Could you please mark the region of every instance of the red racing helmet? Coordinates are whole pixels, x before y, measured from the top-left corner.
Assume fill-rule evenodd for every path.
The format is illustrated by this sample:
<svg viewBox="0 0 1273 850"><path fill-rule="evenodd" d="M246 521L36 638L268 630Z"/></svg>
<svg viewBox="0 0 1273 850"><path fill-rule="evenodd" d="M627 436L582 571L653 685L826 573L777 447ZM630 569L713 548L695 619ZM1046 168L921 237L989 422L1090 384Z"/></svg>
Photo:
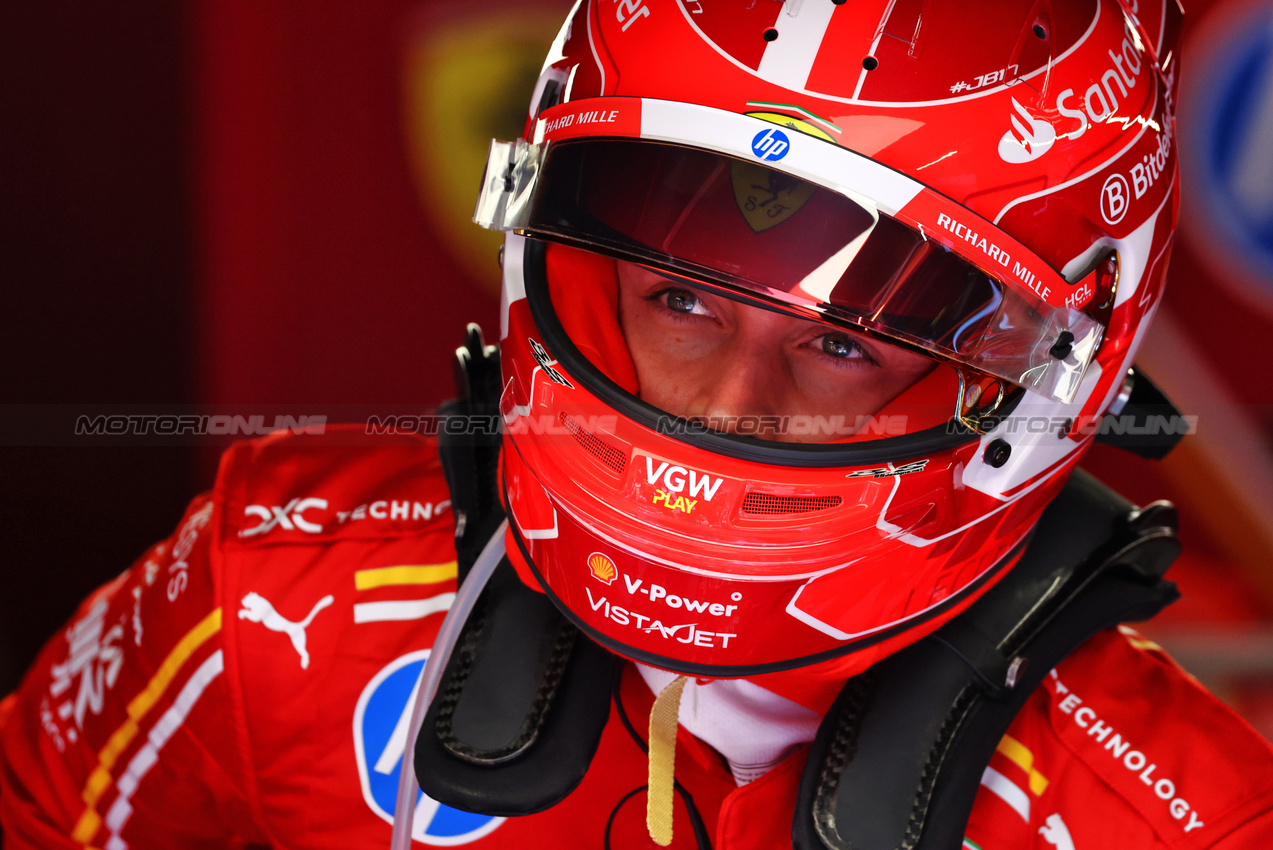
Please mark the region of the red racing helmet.
<svg viewBox="0 0 1273 850"><path fill-rule="evenodd" d="M963 609L1016 563L1043 508L1056 496L1116 398L1160 296L1178 209L1173 96L1180 13L1174 3L1138 5L1114 0L955 2L776 0L580 0L558 36L539 80L523 139L493 143L474 220L506 233L501 328L504 499L509 518L509 553L524 582L547 593L586 634L621 655L667 669L704 676L747 676L822 663L847 676L934 629ZM633 267L694 303L699 296L814 323L822 339L845 335L929 357L938 366L865 418L832 408L790 417L767 410L722 421L656 406L635 365L620 303L620 280Z"/></svg>

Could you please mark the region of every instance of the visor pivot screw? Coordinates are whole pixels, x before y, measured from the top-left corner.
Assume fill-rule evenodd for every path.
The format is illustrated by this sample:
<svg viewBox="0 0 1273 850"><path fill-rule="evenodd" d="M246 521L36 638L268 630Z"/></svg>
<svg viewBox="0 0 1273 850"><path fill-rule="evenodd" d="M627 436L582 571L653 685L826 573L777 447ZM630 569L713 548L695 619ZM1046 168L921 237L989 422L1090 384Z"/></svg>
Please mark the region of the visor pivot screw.
<svg viewBox="0 0 1273 850"><path fill-rule="evenodd" d="M766 42L772 42L776 40L779 34L777 29L771 27L764 30L763 37Z"/></svg>
<svg viewBox="0 0 1273 850"><path fill-rule="evenodd" d="M868 56L863 59L862 64L863 68L868 71L873 71L878 67L879 63L875 57L872 56Z"/></svg>
<svg viewBox="0 0 1273 850"><path fill-rule="evenodd" d="M1068 331L1062 331L1059 335L1056 342L1049 350L1050 355L1059 360L1064 360L1070 355L1073 349L1074 335Z"/></svg>
<svg viewBox="0 0 1273 850"><path fill-rule="evenodd" d="M1067 418L1060 427L1058 431L1058 439L1065 439L1069 434L1073 428L1073 419Z"/></svg>
<svg viewBox="0 0 1273 850"><path fill-rule="evenodd" d="M1005 686L1009 689L1013 689L1020 680L1028 665L1028 660L1023 656L1016 656L1011 661L1008 668L1005 679Z"/></svg>
<svg viewBox="0 0 1273 850"><path fill-rule="evenodd" d="M1005 465L1011 454L1011 447L1004 439L994 439L987 447L983 455L983 460L989 465L995 468L1000 468Z"/></svg>

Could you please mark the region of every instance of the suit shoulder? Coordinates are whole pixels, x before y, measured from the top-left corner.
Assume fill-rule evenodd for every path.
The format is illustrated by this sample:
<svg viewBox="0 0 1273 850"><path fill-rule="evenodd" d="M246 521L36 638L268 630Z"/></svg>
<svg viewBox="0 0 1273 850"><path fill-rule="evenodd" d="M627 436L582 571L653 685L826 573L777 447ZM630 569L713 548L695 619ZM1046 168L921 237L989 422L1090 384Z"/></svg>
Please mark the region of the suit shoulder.
<svg viewBox="0 0 1273 850"><path fill-rule="evenodd" d="M224 623L225 671L235 711L244 770L269 830L278 835L292 830L303 806L305 819L319 834L378 829L384 825L366 801L368 776L374 777L389 735L374 745L364 741L360 719L386 670L417 661L430 646L456 592L456 557L449 497L434 442L418 437L378 437L335 427L323 435L276 436L234 446L224 457L216 488L222 515L214 571Z"/></svg>
<svg viewBox="0 0 1273 850"><path fill-rule="evenodd" d="M379 538L426 533L452 534L450 499L434 439L415 435L369 436L361 426L333 426L320 435L283 433L235 444L223 455L215 492L224 516L220 534L223 545L250 546L289 544L327 544L337 540Z"/></svg>
<svg viewBox="0 0 1273 850"><path fill-rule="evenodd" d="M1149 822L1160 837L1174 847L1214 847L1235 829L1268 812L1273 795L1273 746L1169 657L1158 645L1126 626L1098 634L1054 670L1041 688L1046 720L1056 738L1081 763Z"/></svg>

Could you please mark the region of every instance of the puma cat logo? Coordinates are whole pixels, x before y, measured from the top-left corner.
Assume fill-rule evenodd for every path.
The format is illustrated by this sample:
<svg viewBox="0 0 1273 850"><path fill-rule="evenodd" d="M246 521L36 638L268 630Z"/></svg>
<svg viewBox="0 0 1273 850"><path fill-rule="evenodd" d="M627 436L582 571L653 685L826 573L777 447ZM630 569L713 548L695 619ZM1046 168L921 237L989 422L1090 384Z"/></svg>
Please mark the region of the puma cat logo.
<svg viewBox="0 0 1273 850"><path fill-rule="evenodd" d="M1047 816L1045 824L1039 828L1039 832L1047 842L1060 850L1076 850L1067 826L1058 813Z"/></svg>
<svg viewBox="0 0 1273 850"><path fill-rule="evenodd" d="M329 594L318 601L308 615L299 623L290 621L279 614L269 601L255 592L250 592L241 600L243 607L238 613L239 618L262 624L270 630L287 634L299 655L302 669L308 669L310 659L306 646L306 630L318 613L334 602L334 596Z"/></svg>

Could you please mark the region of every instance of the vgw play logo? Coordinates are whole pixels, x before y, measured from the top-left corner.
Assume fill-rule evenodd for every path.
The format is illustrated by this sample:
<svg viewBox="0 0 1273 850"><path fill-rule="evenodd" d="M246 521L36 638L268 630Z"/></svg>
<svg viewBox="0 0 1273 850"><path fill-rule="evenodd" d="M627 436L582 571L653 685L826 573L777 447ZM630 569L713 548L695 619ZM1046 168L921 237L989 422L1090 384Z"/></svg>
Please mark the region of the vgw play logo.
<svg viewBox="0 0 1273 850"><path fill-rule="evenodd" d="M407 739L411 710L415 700L428 649L401 656L376 674L363 690L356 707L353 728L359 775L365 801L376 814L388 823L392 823L399 775ZM435 846L457 846L476 841L494 831L506 819L465 812L437 803L417 789L412 837L416 841Z"/></svg>

